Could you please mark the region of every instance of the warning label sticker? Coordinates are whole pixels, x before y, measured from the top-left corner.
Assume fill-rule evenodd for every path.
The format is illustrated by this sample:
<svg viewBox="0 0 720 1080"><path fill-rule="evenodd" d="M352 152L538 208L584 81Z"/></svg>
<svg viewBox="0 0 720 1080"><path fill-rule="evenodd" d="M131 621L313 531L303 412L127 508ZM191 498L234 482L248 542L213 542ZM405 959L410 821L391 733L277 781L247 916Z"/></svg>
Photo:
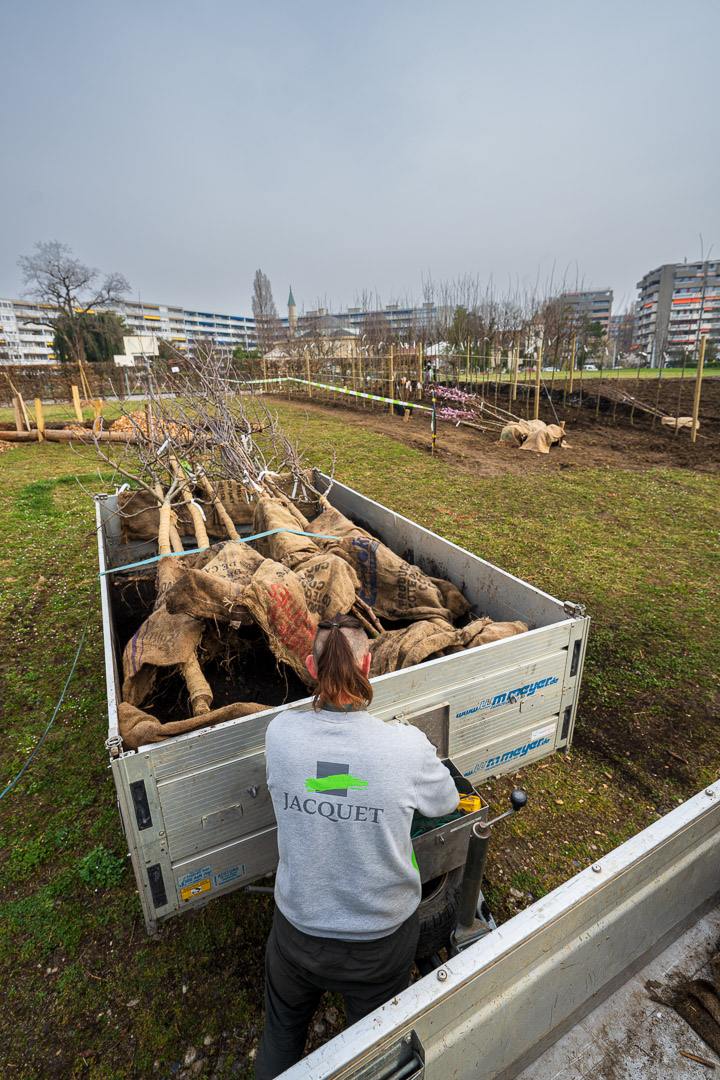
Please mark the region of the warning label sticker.
<svg viewBox="0 0 720 1080"><path fill-rule="evenodd" d="M206 878L196 883L181 889L180 892L183 901L188 901L197 896L211 890L211 883L209 878Z"/></svg>

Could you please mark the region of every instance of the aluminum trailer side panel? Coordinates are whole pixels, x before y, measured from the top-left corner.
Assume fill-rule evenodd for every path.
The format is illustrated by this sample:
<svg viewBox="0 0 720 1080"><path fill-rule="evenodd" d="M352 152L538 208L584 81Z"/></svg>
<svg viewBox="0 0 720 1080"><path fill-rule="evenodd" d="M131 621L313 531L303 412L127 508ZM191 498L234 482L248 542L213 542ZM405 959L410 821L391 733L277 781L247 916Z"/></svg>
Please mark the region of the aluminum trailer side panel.
<svg viewBox="0 0 720 1080"><path fill-rule="evenodd" d="M442 756L451 756L461 771L477 786L486 776L503 774L570 745L589 621L575 606L564 604L349 489L335 483L329 500L349 516L377 531L390 546L413 559L429 573L445 575L462 589L478 615L493 611L497 617L522 619L532 627L528 633L374 678L373 712L385 720L403 720L423 726L430 716ZM277 863L275 824L264 773L265 730L279 707L144 747L135 753L123 753L119 737L117 711L121 683L112 614L110 575L101 577L109 713L108 746L124 826L141 895L147 928L151 933L159 922L267 874ZM154 545L121 545L116 496L97 498L98 536L101 569L115 568L154 554ZM309 697L281 708L309 708ZM508 604L501 608L500 597L507 592Z"/></svg>
<svg viewBox="0 0 720 1080"><path fill-rule="evenodd" d="M417 1068L401 1075L426 1080L512 1080L558 1038L720 899L720 780L582 872L417 983L281 1075L288 1080L387 1080L415 1059Z"/></svg>

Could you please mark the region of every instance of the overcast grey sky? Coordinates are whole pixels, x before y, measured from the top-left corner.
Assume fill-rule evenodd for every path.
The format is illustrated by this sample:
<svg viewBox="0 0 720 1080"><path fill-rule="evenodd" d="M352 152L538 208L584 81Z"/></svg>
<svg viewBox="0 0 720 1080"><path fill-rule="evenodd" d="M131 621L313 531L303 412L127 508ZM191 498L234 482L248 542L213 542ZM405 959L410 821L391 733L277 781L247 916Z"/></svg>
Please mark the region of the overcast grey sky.
<svg viewBox="0 0 720 1080"><path fill-rule="evenodd" d="M720 256L718 89L719 0L574 2L425 0L353 3L302 0L120 0L116 3L28 0L6 7L2 19L2 128L0 296L17 297L22 284L16 261L38 240L61 239L87 263L128 277L134 298L249 314L253 275L258 266L270 277L280 311L291 283L299 307L346 307L365 288L377 291L384 303L406 296L421 301L423 275L441 280L474 273L503 291L510 282L546 284L548 277L615 289L616 306L635 297L635 282L656 264L700 257L699 235Z"/></svg>

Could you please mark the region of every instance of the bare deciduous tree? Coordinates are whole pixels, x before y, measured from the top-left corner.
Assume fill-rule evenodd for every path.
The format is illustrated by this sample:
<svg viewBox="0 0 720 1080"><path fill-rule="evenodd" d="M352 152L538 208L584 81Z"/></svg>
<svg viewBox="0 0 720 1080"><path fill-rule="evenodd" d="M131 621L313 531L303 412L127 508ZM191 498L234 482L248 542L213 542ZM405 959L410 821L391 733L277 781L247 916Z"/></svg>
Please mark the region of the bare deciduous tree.
<svg viewBox="0 0 720 1080"><path fill-rule="evenodd" d="M258 341L261 353L265 353L271 349L273 344L279 335L280 324L269 278L259 268L254 275L253 288L252 307Z"/></svg>
<svg viewBox="0 0 720 1080"><path fill-rule="evenodd" d="M102 278L99 271L79 261L68 246L57 241L36 242L34 255L20 257L18 263L23 275L23 286L28 297L50 306L41 316L23 321L47 326L55 331L62 326L67 348L76 364L85 361L85 343L82 325L90 310L120 301L131 291L128 281L120 273L112 273Z"/></svg>

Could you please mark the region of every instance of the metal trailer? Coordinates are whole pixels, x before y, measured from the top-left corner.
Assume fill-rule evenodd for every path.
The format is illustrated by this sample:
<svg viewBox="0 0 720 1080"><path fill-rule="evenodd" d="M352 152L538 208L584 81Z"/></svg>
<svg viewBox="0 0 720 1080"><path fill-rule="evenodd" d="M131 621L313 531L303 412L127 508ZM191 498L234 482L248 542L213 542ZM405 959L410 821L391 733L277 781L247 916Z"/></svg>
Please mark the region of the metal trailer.
<svg viewBox="0 0 720 1080"><path fill-rule="evenodd" d="M409 721L424 729L437 748L474 786L571 745L589 625L582 606L560 601L336 481L328 492L331 504L430 575L446 577L462 590L476 613L501 621L521 620L531 627L527 633L374 678L373 713L383 719ZM120 664L111 603L111 574L100 577L104 634L109 726L106 745L148 933L153 933L162 921L273 872L277 863L276 826L265 778L264 737L267 725L280 709L310 707L307 698L126 753L118 731L117 705L121 687ZM112 570L158 553L154 543L121 544L116 495L99 495L96 500L100 570ZM415 848L423 881L463 864L469 831L456 826L426 838ZM330 480L318 472L315 484L327 491Z"/></svg>
<svg viewBox="0 0 720 1080"><path fill-rule="evenodd" d="M652 999L649 982L668 987L679 977L709 977L709 960L720 938L720 780L715 783L408 988L392 1000L282 1074L283 1080L586 1080L690 1080L704 1072L698 1056L712 1068L720 1064L716 1055L674 1011Z"/></svg>

